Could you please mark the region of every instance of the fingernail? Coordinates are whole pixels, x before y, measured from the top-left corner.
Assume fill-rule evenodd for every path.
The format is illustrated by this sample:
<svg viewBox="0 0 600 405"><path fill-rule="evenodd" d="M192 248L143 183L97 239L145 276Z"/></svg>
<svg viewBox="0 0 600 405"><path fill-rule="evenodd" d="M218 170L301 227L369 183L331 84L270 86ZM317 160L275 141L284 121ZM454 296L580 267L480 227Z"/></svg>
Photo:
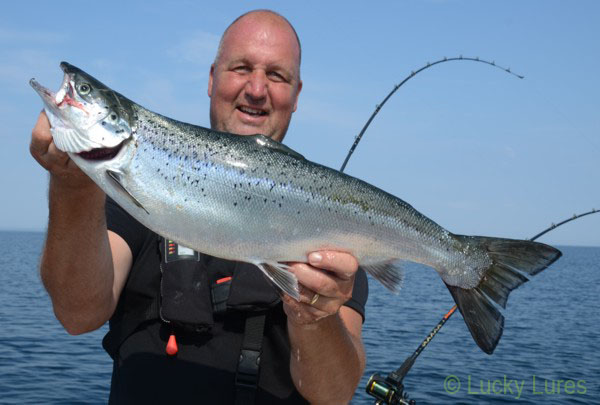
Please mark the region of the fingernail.
<svg viewBox="0 0 600 405"><path fill-rule="evenodd" d="M311 253L309 256L309 262L313 264L317 264L321 262L322 260L322 256L320 253L316 252L317 253Z"/></svg>

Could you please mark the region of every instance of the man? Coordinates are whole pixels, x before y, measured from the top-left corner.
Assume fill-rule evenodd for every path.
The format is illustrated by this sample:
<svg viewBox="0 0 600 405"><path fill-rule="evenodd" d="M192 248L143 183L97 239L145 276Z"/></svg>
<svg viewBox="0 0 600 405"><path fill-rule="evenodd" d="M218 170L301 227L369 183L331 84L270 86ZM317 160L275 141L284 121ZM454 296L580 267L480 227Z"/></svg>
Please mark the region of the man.
<svg viewBox="0 0 600 405"><path fill-rule="evenodd" d="M42 113L32 133L31 152L35 159L50 172L48 233L41 263L42 280L50 295L56 316L70 334L78 334L95 330L111 319L111 329L106 347L111 346L111 338L129 315L146 307L139 302L162 303L153 297L161 288L161 261L155 253L156 235L139 224L110 200L105 204L105 194L52 143L47 117ZM322 251L309 254L309 263L294 263L290 265L302 288L299 302L285 295L268 309L256 397L257 402L272 403L277 402L348 403L365 368L365 353L360 339L366 296L366 281L352 255L334 251ZM235 367L244 333L239 311L230 311L225 314L214 314L214 325L209 333L193 333L165 322L156 316L140 317L130 332L118 340L112 355L115 360L110 401L116 403L180 401L195 403L232 402L239 394ZM245 14L232 23L224 33L208 79L211 128L241 135L263 134L281 142L284 137L302 89L300 77L300 44L294 29L286 19L271 11L260 10ZM208 276L234 274L234 270L222 270L238 264L204 256ZM164 344L171 335L179 337L179 354L171 357L164 353Z"/></svg>

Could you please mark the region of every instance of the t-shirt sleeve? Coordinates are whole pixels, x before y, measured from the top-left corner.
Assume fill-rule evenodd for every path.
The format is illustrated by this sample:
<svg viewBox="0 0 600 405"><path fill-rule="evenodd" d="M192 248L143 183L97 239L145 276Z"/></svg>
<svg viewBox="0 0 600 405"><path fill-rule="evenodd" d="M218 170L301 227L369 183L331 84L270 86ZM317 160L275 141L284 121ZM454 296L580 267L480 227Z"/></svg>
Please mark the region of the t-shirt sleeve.
<svg viewBox="0 0 600 405"><path fill-rule="evenodd" d="M349 307L353 309L359 313L362 318L364 324L365 318L365 310L366 304L368 297L368 282L366 274L364 270L360 266L355 276L353 291L351 299L347 301L344 305Z"/></svg>
<svg viewBox="0 0 600 405"><path fill-rule="evenodd" d="M113 200L107 196L105 209L107 225L107 229L117 234L125 240L129 247L134 258L138 255L147 236L150 231L129 214Z"/></svg>

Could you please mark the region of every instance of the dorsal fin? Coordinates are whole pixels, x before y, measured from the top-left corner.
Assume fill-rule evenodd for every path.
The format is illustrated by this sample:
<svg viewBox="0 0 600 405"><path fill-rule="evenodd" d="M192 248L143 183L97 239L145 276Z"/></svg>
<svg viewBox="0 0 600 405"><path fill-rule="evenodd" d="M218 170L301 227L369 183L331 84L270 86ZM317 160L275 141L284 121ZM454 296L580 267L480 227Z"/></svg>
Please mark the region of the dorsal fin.
<svg viewBox="0 0 600 405"><path fill-rule="evenodd" d="M258 144L262 146L267 147L271 149L276 150L299 159L305 160L304 156L289 147L266 136L261 134L252 135L247 137L247 138L251 139Z"/></svg>

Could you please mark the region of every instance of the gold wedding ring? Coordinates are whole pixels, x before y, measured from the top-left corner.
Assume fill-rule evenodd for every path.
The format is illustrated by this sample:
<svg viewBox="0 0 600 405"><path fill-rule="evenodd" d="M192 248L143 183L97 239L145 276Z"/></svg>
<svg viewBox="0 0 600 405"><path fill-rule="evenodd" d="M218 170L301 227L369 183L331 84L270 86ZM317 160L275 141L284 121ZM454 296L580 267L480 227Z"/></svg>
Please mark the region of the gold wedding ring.
<svg viewBox="0 0 600 405"><path fill-rule="evenodd" d="M318 293L315 293L315 294L311 300L310 303L311 307L312 306L317 302L320 296Z"/></svg>

